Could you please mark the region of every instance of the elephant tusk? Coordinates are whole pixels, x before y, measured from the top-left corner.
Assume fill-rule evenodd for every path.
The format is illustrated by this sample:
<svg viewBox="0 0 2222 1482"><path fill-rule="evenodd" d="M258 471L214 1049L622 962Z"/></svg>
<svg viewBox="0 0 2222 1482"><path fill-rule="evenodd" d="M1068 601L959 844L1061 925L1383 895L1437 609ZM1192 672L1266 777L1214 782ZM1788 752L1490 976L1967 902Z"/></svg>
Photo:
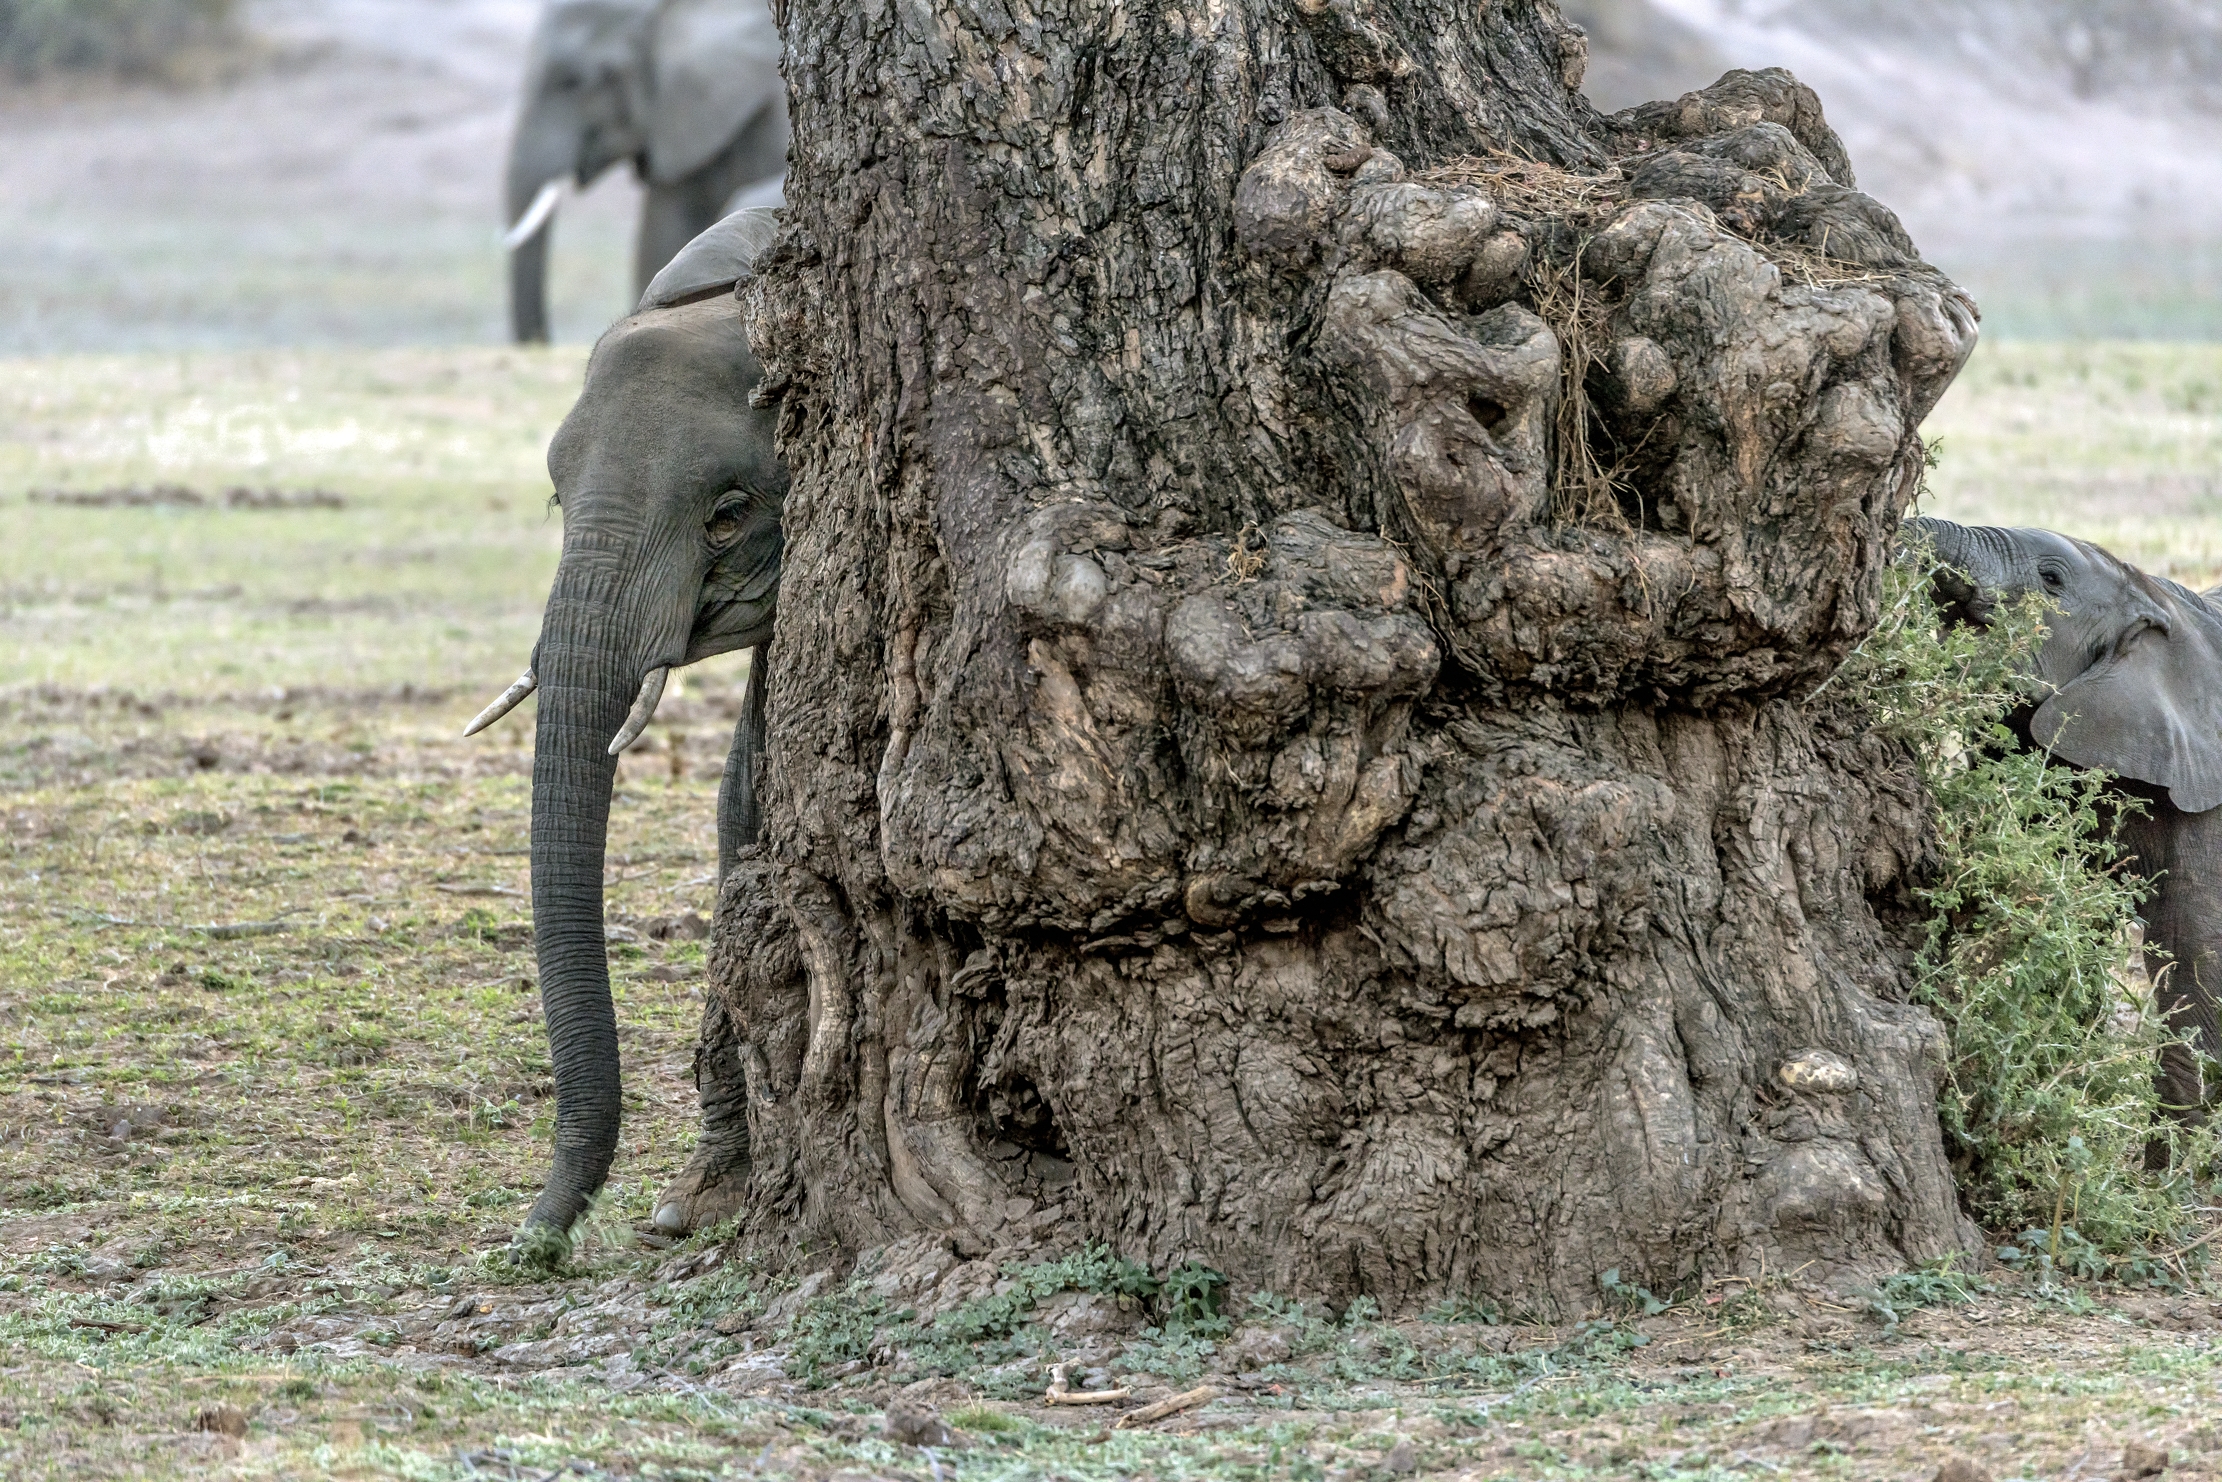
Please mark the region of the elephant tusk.
<svg viewBox="0 0 2222 1482"><path fill-rule="evenodd" d="M561 176L546 181L525 211L503 237L504 249L513 252L534 236L554 213L566 189L567 181Z"/></svg>
<svg viewBox="0 0 2222 1482"><path fill-rule="evenodd" d="M614 756L620 754L634 743L651 720L660 701L669 671L669 666L660 666L649 671L642 681L638 696L625 723L608 747L608 754Z"/></svg>
<svg viewBox="0 0 2222 1482"><path fill-rule="evenodd" d="M504 717L537 688L536 674L529 669L479 714L465 729L464 736L469 737L485 729Z"/></svg>

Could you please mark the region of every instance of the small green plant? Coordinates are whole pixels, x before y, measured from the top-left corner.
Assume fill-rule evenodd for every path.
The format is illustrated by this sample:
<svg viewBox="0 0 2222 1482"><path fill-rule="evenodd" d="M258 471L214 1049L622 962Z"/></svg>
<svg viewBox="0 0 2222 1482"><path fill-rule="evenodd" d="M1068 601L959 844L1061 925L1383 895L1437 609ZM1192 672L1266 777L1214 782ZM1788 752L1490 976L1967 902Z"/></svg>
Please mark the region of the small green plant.
<svg viewBox="0 0 2222 1482"><path fill-rule="evenodd" d="M569 1234L550 1225L533 1223L518 1230L506 1250L494 1253L496 1264L508 1264L520 1273L530 1276L550 1275L560 1272L570 1260L574 1244Z"/></svg>
<svg viewBox="0 0 2222 1482"><path fill-rule="evenodd" d="M2103 1251L2074 1227L2065 1225L2048 1228L2031 1228L1999 1247L1995 1253L2002 1266L2032 1275L2041 1287L2051 1285L2058 1276L2086 1279L2106 1275L2112 1263Z"/></svg>
<svg viewBox="0 0 2222 1482"><path fill-rule="evenodd" d="M1618 1310L1648 1316L1656 1315L1667 1310L1670 1304L1654 1295L1648 1288L1623 1281L1619 1268L1615 1267L1600 1273L1598 1281L1608 1305Z"/></svg>
<svg viewBox="0 0 2222 1482"><path fill-rule="evenodd" d="M839 1366L867 1357L875 1334L890 1315L882 1298L854 1286L844 1292L832 1293L805 1304L788 1326L785 1340L790 1351L786 1373L815 1387L826 1381Z"/></svg>
<svg viewBox="0 0 2222 1482"><path fill-rule="evenodd" d="M1163 1325L1168 1331L1181 1331L1216 1336L1228 1332L1229 1325L1221 1310L1228 1279L1224 1274L1199 1262L1191 1261L1169 1271L1156 1295Z"/></svg>
<svg viewBox="0 0 2222 1482"><path fill-rule="evenodd" d="M935 1320L935 1333L962 1344L1010 1337L1042 1301L1069 1290L1140 1300L1160 1297L1165 1287L1142 1265L1112 1255L1106 1246L1094 1245L1051 1262L1006 1266L1003 1272L1012 1285L1003 1292L966 1303Z"/></svg>
<svg viewBox="0 0 2222 1482"><path fill-rule="evenodd" d="M2052 764L2043 752L2022 748L2005 722L2033 693L2033 657L2045 634L2042 599L1998 604L1985 628L1946 625L1929 597L1933 565L1921 561L1888 573L1885 616L1848 666L1880 730L1909 746L1935 803L1937 867L1920 889L1929 917L1916 968L1919 994L1947 1023L1951 1050L1939 1110L1963 1196L1977 1217L1994 1228L2074 1226L2096 1248L2119 1258L2178 1242L2197 1206L2195 1172L2214 1161L2213 1135L2185 1131L2161 1116L2152 1068L2166 1029L2123 969L2130 925L2146 887L2128 874L2112 827L2126 801L2108 794L2105 775ZM2168 1171L2147 1171L2146 1145L2157 1139L2173 1147Z"/></svg>
<svg viewBox="0 0 2222 1482"><path fill-rule="evenodd" d="M1990 1290L1989 1285L1976 1276L1957 1269L1954 1257L1948 1256L1884 1278L1869 1291L1860 1294L1868 1310L1883 1321L1885 1335L1895 1333L1905 1313L1929 1307L1962 1304Z"/></svg>
<svg viewBox="0 0 2222 1482"><path fill-rule="evenodd" d="M1424 1314L1424 1320L1443 1325L1469 1323L1496 1326L1505 1321L1502 1306L1493 1300L1469 1295L1444 1299L1430 1307Z"/></svg>

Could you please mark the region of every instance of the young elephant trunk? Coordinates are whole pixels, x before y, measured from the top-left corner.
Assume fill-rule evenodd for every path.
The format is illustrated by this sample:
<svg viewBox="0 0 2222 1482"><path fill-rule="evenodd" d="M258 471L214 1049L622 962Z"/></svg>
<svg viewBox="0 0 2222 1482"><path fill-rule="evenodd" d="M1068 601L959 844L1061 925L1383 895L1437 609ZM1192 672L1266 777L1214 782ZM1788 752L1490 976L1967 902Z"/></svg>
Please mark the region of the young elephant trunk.
<svg viewBox="0 0 2222 1482"><path fill-rule="evenodd" d="M543 1011L549 1038L558 1100L553 1166L526 1223L568 1232L602 1186L614 1157L621 1115L619 1051L606 957L603 892L606 832L616 761L607 748L623 724L638 687L634 642L616 615L620 610L620 543L574 527L547 608L539 652L539 695L531 827L532 899Z"/></svg>
<svg viewBox="0 0 2222 1482"><path fill-rule="evenodd" d="M2022 569L2027 562L2003 539L2003 532L1987 527L1968 527L1946 520L1923 517L1906 521L1903 528L1907 539L1927 539L1940 561L1970 577L1977 591L1988 599L2027 585L2031 577Z"/></svg>

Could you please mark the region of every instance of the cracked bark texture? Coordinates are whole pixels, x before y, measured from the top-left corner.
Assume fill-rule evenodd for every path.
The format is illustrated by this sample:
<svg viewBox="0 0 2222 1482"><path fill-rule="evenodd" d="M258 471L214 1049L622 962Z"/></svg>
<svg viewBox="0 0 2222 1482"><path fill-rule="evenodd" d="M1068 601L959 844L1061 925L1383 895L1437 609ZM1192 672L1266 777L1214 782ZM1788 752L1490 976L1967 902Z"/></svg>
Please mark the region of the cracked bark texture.
<svg viewBox="0 0 2222 1482"><path fill-rule="evenodd" d="M1546 1310L1589 1306L1605 1268L1663 1290L1700 1275L1806 1266L1855 1277L1967 1244L1936 1127L1939 1026L1908 1001L1901 929L1924 835L1913 773L1823 681L1876 619L1880 568L1922 462L1916 426L1973 346L1974 310L1854 181L1817 99L1783 72L1739 73L1682 100L1601 117L1578 94L1584 41L1547 0L1234 0L1206 7L789 0L783 19L796 141L784 234L744 294L793 475L761 788L765 834L725 878L712 970L746 1083L750 1229L861 1250L925 1232L969 1255L1099 1240L1156 1265L1196 1256L1252 1286L1405 1307L1456 1291Z"/></svg>

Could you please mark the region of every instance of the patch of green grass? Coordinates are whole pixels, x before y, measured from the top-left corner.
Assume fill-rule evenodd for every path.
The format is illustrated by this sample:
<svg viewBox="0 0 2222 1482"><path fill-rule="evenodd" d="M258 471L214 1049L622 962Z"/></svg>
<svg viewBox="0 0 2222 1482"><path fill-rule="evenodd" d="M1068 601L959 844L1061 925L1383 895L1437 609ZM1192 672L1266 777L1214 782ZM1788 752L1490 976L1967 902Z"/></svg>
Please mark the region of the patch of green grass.
<svg viewBox="0 0 2222 1482"><path fill-rule="evenodd" d="M182 697L282 695L263 709L283 732L284 692L456 691L442 719L458 725L524 666L560 544L560 521L548 509L545 443L578 391L583 351L490 349L474 351L286 352L0 360L0 685L97 686L116 699L124 726L148 719L120 697L163 710ZM86 508L29 502L27 490L91 491L158 484L184 485L218 501L209 507ZM239 485L336 491L348 501L340 510L224 508L221 491Z"/></svg>
<svg viewBox="0 0 2222 1482"><path fill-rule="evenodd" d="M1885 1277L1863 1295L1869 1309L1883 1321L1885 1333L1894 1333L1906 1312L1937 1306L1962 1304L1992 1289L1986 1281L1960 1268L1955 1258L1948 1257Z"/></svg>
<svg viewBox="0 0 2222 1482"><path fill-rule="evenodd" d="M1941 440L1943 458L1930 477L1924 512L1966 523L2040 526L2087 538L2144 568L2200 589L2222 577L2222 396L2222 343L1985 340L1924 425L1925 435Z"/></svg>

